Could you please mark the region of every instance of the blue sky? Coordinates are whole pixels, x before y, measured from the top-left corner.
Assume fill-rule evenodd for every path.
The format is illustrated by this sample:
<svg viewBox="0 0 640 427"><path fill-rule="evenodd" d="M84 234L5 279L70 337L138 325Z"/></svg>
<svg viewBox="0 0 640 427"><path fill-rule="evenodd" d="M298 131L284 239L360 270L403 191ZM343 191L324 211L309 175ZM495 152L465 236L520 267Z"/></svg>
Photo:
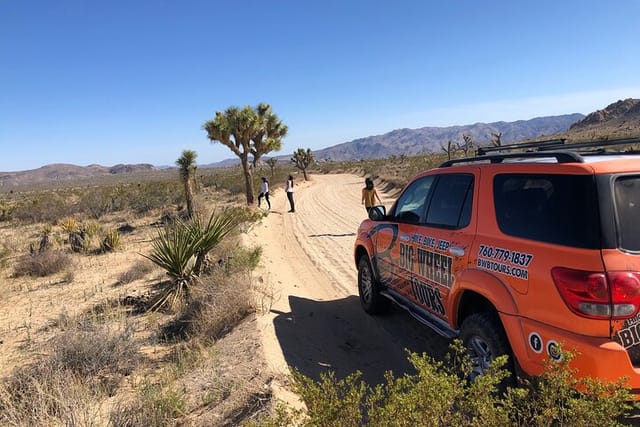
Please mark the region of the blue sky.
<svg viewBox="0 0 640 427"><path fill-rule="evenodd" d="M0 0L0 171L26 170L52 163L92 164L145 163L172 165L185 148L197 151L199 165L234 157L227 147L209 142L201 124L228 107L268 103L290 130L278 155L289 155L298 147L318 149L395 129L469 124L477 122L508 121L576 112L588 113L623 98L640 98L640 0L442 1L287 0L263 1L178 1Z"/></svg>

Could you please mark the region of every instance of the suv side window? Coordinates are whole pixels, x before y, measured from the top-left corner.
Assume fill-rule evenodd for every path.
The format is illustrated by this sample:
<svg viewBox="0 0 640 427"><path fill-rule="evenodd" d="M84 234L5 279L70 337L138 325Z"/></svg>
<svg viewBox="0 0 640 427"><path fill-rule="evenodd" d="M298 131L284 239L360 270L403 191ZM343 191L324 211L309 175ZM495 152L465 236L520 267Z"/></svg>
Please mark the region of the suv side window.
<svg viewBox="0 0 640 427"><path fill-rule="evenodd" d="M594 178L590 175L540 174L499 174L494 177L494 200L497 223L501 231L508 235L543 242L588 249L596 249L600 247L600 231L596 190Z"/></svg>
<svg viewBox="0 0 640 427"><path fill-rule="evenodd" d="M410 184L397 201L393 218L399 222L418 224L423 218L426 202L434 180L435 176L427 176L416 180Z"/></svg>
<svg viewBox="0 0 640 427"><path fill-rule="evenodd" d="M474 177L470 174L443 174L439 176L428 210L426 221L427 225L431 226L455 229L466 227L470 223L473 192Z"/></svg>
<svg viewBox="0 0 640 427"><path fill-rule="evenodd" d="M638 218L640 218L640 177L635 176L617 178L614 183L614 190L619 243L620 248L630 251L640 251L640 229L638 226Z"/></svg>

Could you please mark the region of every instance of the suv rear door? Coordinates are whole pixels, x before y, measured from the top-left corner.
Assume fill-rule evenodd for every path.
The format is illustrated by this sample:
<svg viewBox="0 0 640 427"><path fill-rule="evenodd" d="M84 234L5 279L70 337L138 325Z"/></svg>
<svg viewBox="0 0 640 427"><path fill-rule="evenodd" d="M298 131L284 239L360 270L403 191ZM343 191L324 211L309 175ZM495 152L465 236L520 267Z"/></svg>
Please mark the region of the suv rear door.
<svg viewBox="0 0 640 427"><path fill-rule="evenodd" d="M611 288L614 309L620 303L626 303L630 310L633 305L637 306L640 290L640 211L640 174L622 174L598 176L598 185L600 196L600 203L603 214L603 258ZM640 366L640 313L630 318L613 321L612 330L613 336L627 351L635 367ZM621 283L624 284L625 296L625 301L618 301ZM616 314L623 314L618 310Z"/></svg>

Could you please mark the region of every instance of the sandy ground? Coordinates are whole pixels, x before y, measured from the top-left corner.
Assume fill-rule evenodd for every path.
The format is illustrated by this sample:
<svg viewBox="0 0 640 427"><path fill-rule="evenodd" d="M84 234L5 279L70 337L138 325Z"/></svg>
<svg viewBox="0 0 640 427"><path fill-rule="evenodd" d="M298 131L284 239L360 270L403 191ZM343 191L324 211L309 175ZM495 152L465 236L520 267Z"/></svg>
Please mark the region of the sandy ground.
<svg viewBox="0 0 640 427"><path fill-rule="evenodd" d="M288 203L281 189L272 196L272 209L269 215L248 234L249 242L263 247L263 262L259 280L266 289L270 289L274 297L268 311L258 322L268 363L283 385L290 368L295 369L312 378L318 379L321 373L333 370L340 378L359 370L364 380L372 384L383 382L384 371L391 370L397 375L411 370L405 349L417 352L426 352L436 358L442 357L448 342L417 322L399 308L386 316L370 317L361 308L357 293L356 270L353 258L353 246L358 225L367 216L360 199L364 178L353 175L341 174L337 175L314 175L309 182L298 182L295 193L296 213L288 213ZM390 207L393 201L390 195L378 190L385 206Z"/></svg>

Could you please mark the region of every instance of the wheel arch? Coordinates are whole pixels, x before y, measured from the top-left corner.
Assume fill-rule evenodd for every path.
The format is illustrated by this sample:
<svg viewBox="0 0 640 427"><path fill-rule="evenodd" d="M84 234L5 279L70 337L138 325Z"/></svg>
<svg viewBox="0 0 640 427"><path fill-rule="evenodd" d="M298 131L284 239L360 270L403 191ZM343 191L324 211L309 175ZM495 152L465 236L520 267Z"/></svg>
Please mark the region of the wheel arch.
<svg viewBox="0 0 640 427"><path fill-rule="evenodd" d="M354 260L356 268L357 270L359 262L363 255L370 259L368 251L363 244L359 244L355 247L354 254Z"/></svg>
<svg viewBox="0 0 640 427"><path fill-rule="evenodd" d="M505 283L489 273L479 270L472 270L464 273L452 290L452 297L449 302L454 305L451 312L456 316L451 320L455 328L459 329L463 321L472 314L483 312L493 312L497 317L507 338L512 353L514 357L514 366L518 376L524 375L520 362L523 358L527 358L527 351L523 343L523 332L519 317L516 299Z"/></svg>
<svg viewBox="0 0 640 427"><path fill-rule="evenodd" d="M504 282L491 274L480 270L467 270L458 277L456 283L452 289L449 300L450 306L448 312L454 314L452 321L452 327L458 329L466 317L477 312L488 311L494 311L499 314L502 313L514 315L518 313L516 302L514 297Z"/></svg>

